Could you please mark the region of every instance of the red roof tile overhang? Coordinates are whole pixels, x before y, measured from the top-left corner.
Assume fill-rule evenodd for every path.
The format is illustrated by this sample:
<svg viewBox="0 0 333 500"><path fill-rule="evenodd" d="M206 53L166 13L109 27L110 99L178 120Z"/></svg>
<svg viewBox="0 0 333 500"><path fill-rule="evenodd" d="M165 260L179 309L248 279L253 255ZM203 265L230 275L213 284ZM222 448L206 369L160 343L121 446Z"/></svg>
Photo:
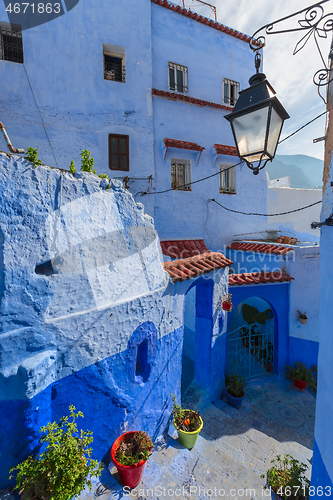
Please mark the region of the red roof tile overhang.
<svg viewBox="0 0 333 500"><path fill-rule="evenodd" d="M284 255L289 252L295 250L290 247L286 247L282 245L277 245L264 243L246 242L233 242L226 248L228 249L240 251L251 252L280 255Z"/></svg>
<svg viewBox="0 0 333 500"><path fill-rule="evenodd" d="M202 152L205 148L195 143L184 141L166 138L164 138L163 141L165 148L164 160L165 160L167 153L169 147L189 150L201 152L199 154L198 162L197 163L199 164L200 157Z"/></svg>
<svg viewBox="0 0 333 500"><path fill-rule="evenodd" d="M219 144L214 144L214 146L213 146L217 155L221 155L238 156L236 147L232 146L223 145Z"/></svg>
<svg viewBox="0 0 333 500"><path fill-rule="evenodd" d="M275 283L290 282L293 278L287 274L279 271L275 272L267 272L263 271L258 273L229 274L229 286L240 285L247 285L260 284Z"/></svg>
<svg viewBox="0 0 333 500"><path fill-rule="evenodd" d="M250 37L242 33L232 29L222 24L202 16L198 14L167 1L168 0L151 0L152 3L159 5L172 11L194 20L217 30L244 41L249 43Z"/></svg>
<svg viewBox="0 0 333 500"><path fill-rule="evenodd" d="M165 241L161 241L160 243L163 254L173 259L183 259L191 257L209 252L202 238L197 240L186 240L170 241L172 240Z"/></svg>
<svg viewBox="0 0 333 500"><path fill-rule="evenodd" d="M233 262L225 257L223 254L215 252L209 252L192 257L177 260L170 262L164 262L163 265L164 269L168 272L173 282L173 283L180 282L201 276L210 272L230 266Z"/></svg>
<svg viewBox="0 0 333 500"><path fill-rule="evenodd" d="M161 97L175 101L178 100L192 104L200 106L207 106L226 111L231 111L234 109L231 107L220 104L191 97L183 94L179 94L160 90L156 89L152 89L152 95L154 96Z"/></svg>

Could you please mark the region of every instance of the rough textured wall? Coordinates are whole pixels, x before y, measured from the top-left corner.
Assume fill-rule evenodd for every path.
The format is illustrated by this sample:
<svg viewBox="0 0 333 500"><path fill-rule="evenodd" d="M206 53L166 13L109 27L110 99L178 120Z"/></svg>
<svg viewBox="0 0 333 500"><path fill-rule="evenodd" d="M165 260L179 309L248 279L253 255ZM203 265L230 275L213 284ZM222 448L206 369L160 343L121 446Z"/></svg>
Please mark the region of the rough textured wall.
<svg viewBox="0 0 333 500"><path fill-rule="evenodd" d="M155 437L165 429L170 413L170 392L179 392L180 383L183 311L183 296L171 297L167 290L169 279L162 267L158 238L151 218L143 213L143 206L134 202L132 197L116 180L106 189L107 182L92 174L80 173L73 176L66 172L44 166L34 168L31 163L15 156L0 154L0 220L1 232L0 279L1 317L0 344L0 439L2 445L0 486L6 485L8 467L21 461L37 445L39 427L67 413L69 404L73 404L85 414L82 426L94 431L94 456L101 459L106 455L113 441L125 429L146 429Z"/></svg>
<svg viewBox="0 0 333 500"><path fill-rule="evenodd" d="M68 168L72 159L80 165L80 151L86 148L92 152L97 173L109 173L108 156L108 134L123 134L129 137L130 172L113 171L112 177L126 176L143 178L154 174L152 109L151 16L151 0L100 0L97 4L82 0L68 13L49 23L23 31L24 65L7 61L0 61L1 96L0 103L1 119L15 148L37 147L43 162L56 167L55 157L59 167ZM104 79L103 60L103 44L114 45L125 49L126 67L126 83ZM135 181L131 186L133 193L147 189L148 181ZM7 21L4 2L0 6L0 21ZM153 215L149 205L152 201L146 199L146 212Z"/></svg>

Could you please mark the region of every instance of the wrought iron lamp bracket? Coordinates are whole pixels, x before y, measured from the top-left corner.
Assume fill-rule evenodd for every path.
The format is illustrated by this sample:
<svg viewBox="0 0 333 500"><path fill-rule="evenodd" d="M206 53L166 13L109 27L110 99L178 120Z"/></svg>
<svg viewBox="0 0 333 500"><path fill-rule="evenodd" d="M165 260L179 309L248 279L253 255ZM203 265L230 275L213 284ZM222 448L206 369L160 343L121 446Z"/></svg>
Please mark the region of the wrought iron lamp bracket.
<svg viewBox="0 0 333 500"><path fill-rule="evenodd" d="M266 44L266 40L264 35L257 36L261 31L265 30L265 34L267 35L301 31L306 32L302 38L297 43L292 54L294 55L302 49L313 35L314 40L324 67L316 72L313 77L314 84L318 86L318 93L322 99L320 92L320 87L328 85L333 79L329 77L330 71L330 66L325 61L318 42L318 38L322 39L327 38L327 33L333 30L333 13L325 14L323 6L328 0L322 0L315 4L263 26L256 31L252 36L249 41L250 48L256 53L255 60L256 68L258 73L257 64L257 57L260 50L264 48ZM300 16L295 27L284 29L279 29L276 25L299 15ZM333 52L332 47L328 58L333 60Z"/></svg>
<svg viewBox="0 0 333 500"><path fill-rule="evenodd" d="M272 161L269 158L263 161L262 158L261 158L256 166L252 165L254 164L250 162L243 157L244 158L241 158L252 171L254 175L258 175L259 174L259 170L262 170L266 165L268 161ZM255 163L257 163L256 161Z"/></svg>
<svg viewBox="0 0 333 500"><path fill-rule="evenodd" d="M315 229L324 226L333 226L333 214L332 214L325 220L321 222L312 222L311 225L311 229Z"/></svg>

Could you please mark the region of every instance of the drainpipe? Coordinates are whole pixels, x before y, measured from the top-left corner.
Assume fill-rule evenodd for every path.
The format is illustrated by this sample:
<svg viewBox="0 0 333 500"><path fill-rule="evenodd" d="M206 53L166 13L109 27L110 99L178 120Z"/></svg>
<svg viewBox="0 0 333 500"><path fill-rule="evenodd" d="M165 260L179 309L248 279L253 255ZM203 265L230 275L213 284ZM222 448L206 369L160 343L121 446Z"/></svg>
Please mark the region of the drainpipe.
<svg viewBox="0 0 333 500"><path fill-rule="evenodd" d="M20 154L24 154L26 150L22 149L16 149L13 147L7 134L4 126L2 122L0 122L0 128L6 142L7 146L11 153Z"/></svg>

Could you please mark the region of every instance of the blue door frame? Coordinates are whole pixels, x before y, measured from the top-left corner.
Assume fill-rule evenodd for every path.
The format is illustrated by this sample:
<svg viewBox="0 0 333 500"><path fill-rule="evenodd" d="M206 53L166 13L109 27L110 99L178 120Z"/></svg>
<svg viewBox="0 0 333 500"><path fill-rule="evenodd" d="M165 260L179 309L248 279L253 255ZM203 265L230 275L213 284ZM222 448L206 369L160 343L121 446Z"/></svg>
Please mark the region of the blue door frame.
<svg viewBox="0 0 333 500"><path fill-rule="evenodd" d="M268 302L274 313L274 348L275 352L274 359L274 373L279 374L284 370L288 362L289 344L289 284L283 283L281 284L245 285L240 286L236 285L232 286L229 290L232 294L232 299L234 310L243 301L251 297L259 297ZM226 348L226 357L225 361L227 367L228 357L228 352ZM231 317L232 313L228 313L228 324Z"/></svg>

